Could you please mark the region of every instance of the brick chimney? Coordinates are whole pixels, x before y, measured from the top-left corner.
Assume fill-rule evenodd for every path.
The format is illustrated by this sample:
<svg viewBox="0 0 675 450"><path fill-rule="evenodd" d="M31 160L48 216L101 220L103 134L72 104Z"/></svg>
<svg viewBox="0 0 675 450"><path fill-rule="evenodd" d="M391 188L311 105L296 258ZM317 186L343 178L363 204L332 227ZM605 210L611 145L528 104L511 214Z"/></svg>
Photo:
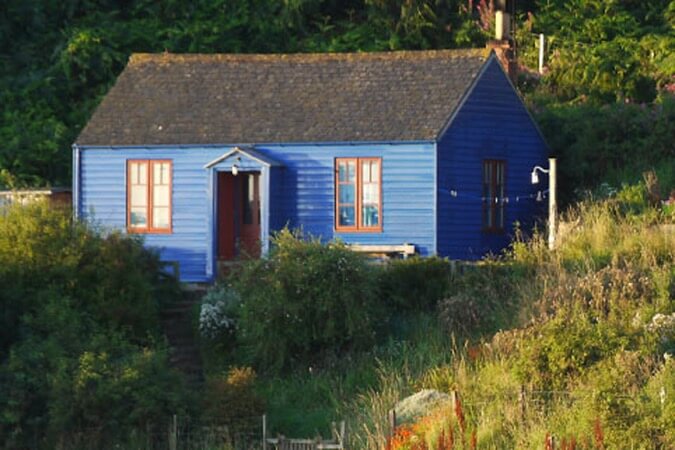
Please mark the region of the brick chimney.
<svg viewBox="0 0 675 450"><path fill-rule="evenodd" d="M515 13L515 0L494 0L495 16L495 35L493 40L488 41L487 48L494 50L497 58L513 83L517 83L517 67L515 51L515 41L512 35L511 24L512 26L512 18Z"/></svg>

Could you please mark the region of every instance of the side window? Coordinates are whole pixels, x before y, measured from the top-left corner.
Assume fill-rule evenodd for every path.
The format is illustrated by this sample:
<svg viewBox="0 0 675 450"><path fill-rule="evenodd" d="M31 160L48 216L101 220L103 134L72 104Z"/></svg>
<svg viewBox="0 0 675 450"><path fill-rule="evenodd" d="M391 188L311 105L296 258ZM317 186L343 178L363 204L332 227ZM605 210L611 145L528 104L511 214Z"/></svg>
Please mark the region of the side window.
<svg viewBox="0 0 675 450"><path fill-rule="evenodd" d="M171 217L172 205L171 193L172 189L172 162L165 160L128 160L127 165L127 228L130 233L170 233L172 229Z"/></svg>
<svg viewBox="0 0 675 450"><path fill-rule="evenodd" d="M500 232L504 230L504 211L505 205L504 201L505 195L505 162L500 160L487 160L483 162L483 218L482 222L484 231Z"/></svg>
<svg viewBox="0 0 675 450"><path fill-rule="evenodd" d="M377 232L382 231L382 201L381 197L382 187L381 176L382 162L381 158L336 158L335 163L335 230L340 231L354 231Z"/></svg>

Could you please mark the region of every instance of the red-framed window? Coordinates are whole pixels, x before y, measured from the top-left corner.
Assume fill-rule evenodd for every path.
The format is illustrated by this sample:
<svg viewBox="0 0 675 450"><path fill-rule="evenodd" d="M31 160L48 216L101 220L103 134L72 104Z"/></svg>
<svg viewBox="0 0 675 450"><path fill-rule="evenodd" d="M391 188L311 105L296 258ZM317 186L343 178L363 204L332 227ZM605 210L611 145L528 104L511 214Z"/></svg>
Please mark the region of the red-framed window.
<svg viewBox="0 0 675 450"><path fill-rule="evenodd" d="M172 160L127 160L127 228L129 232L138 233L172 233Z"/></svg>
<svg viewBox="0 0 675 450"><path fill-rule="evenodd" d="M501 232L504 230L505 210L505 162L501 160L484 160L483 165L483 230L493 232Z"/></svg>
<svg viewBox="0 0 675 450"><path fill-rule="evenodd" d="M336 158L335 163L335 231L366 232L378 232L382 230L382 158Z"/></svg>

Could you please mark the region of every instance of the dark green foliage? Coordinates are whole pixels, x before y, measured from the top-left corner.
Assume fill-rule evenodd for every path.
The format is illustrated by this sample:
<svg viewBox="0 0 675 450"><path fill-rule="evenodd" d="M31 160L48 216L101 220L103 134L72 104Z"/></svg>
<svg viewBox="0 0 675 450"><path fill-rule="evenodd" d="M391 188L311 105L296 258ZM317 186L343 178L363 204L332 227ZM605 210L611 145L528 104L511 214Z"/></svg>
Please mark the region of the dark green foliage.
<svg viewBox="0 0 675 450"><path fill-rule="evenodd" d="M319 240L303 238L298 232L294 233L285 229L275 236L269 258L245 262L240 272L232 276L231 281L242 297L239 325L239 337L257 366L264 371L286 369L298 364L311 364L331 356L338 356L348 350L365 349L374 342L375 328L381 319L378 313L375 280L372 267L368 265L363 257L338 243L324 245Z"/></svg>
<svg viewBox="0 0 675 450"><path fill-rule="evenodd" d="M531 18L523 25L519 48L521 56L530 67L536 67L537 50L534 37L530 33L544 33L547 37L547 65L550 71L543 81L547 89L559 100L591 101L597 103L629 100L638 102L653 101L658 89L668 84L675 68L672 57L675 42L672 37L672 24L668 23L668 0L649 2L625 2L598 0L539 0Z"/></svg>
<svg viewBox="0 0 675 450"><path fill-rule="evenodd" d="M274 52L382 50L409 48L439 48L464 44L475 35L460 26L472 15L464 11L462 0L417 0L403 3L393 0L339 1L299 0L290 2L235 0L210 0L157 2L148 0L114 1L88 1L6 0L0 13L0 142L0 187L41 186L47 184L70 184L70 146L132 52L269 53Z"/></svg>
<svg viewBox="0 0 675 450"><path fill-rule="evenodd" d="M436 303L446 295L450 286L451 268L448 260L436 257L426 258L414 257L403 260L395 260L387 264L380 276L380 294L384 302L399 311L414 311L429 310L435 307Z"/></svg>
<svg viewBox="0 0 675 450"><path fill-rule="evenodd" d="M623 183L634 183L640 180L644 171L655 169L661 184L664 198L668 193L667 189L675 184L675 154L673 150L675 139L675 97L665 97L662 102L654 105L618 104L598 106L590 104L552 106L536 115L552 151L559 158L559 183L562 188L563 200L568 202L585 189L593 189L604 181L616 189Z"/></svg>
<svg viewBox="0 0 675 450"><path fill-rule="evenodd" d="M180 377L167 368L167 349L160 339L158 317L161 300L175 299L177 284L162 273L158 257L144 249L138 240L116 233L100 234L71 219L69 211L52 211L43 203L24 207L14 207L3 211L0 221L0 308L2 312L0 329L0 445L4 448L53 448L55 442L68 443L82 431L104 443L112 437L121 438L133 427L143 427L164 422L165 417L184 408Z"/></svg>
<svg viewBox="0 0 675 450"><path fill-rule="evenodd" d="M281 2L274 0L211 0L153 2L148 0L112 1L88 1L6 0L0 18L0 188L70 183L70 146L132 52L224 52L241 53L355 51L481 47L492 36L490 2L462 0L300 0ZM527 95L550 104L567 103L649 102L673 89L672 77L675 73L675 41L671 33L675 22L675 9L670 1L534 0L517 2L519 62L533 70L537 64L536 40L532 33L547 33L547 73ZM545 128L545 136L554 142L577 131L573 129ZM669 145L671 136L657 133L653 140L658 148ZM592 122L595 130L615 131L611 123ZM571 193L573 184L561 184L562 191ZM638 150L639 160L650 159L648 155ZM630 165L624 171L635 176Z"/></svg>
<svg viewBox="0 0 675 450"><path fill-rule="evenodd" d="M176 298L177 283L162 272L162 267L158 256L143 248L140 240L116 232L101 234L93 232L83 224L72 222L69 211L52 211L45 205L11 208L0 220L0 279L4 288L0 294L7 325L12 325L23 315L35 313L42 306L33 299L46 291L71 299L73 306L96 317L112 328L124 328L129 335L140 342L158 331L158 312L161 301L168 302ZM5 349L13 340L4 335L15 326L4 326L0 332L0 349Z"/></svg>

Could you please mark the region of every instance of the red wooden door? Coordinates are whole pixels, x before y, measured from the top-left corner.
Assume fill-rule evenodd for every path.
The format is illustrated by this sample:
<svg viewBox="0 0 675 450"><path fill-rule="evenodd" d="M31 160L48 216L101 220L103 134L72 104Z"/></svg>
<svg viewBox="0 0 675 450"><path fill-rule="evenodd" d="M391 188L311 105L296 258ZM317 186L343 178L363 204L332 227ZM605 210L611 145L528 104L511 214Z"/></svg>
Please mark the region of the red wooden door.
<svg viewBox="0 0 675 450"><path fill-rule="evenodd" d="M260 257L260 201L259 172L241 172L236 176L225 171L218 174L217 242L218 260L232 260L241 256Z"/></svg>
<svg viewBox="0 0 675 450"><path fill-rule="evenodd" d="M218 184L217 233L218 255L218 260L231 260L235 258L236 254L236 249L235 244L236 240L235 227L235 216L234 198L235 177L229 173L221 172L218 175Z"/></svg>

